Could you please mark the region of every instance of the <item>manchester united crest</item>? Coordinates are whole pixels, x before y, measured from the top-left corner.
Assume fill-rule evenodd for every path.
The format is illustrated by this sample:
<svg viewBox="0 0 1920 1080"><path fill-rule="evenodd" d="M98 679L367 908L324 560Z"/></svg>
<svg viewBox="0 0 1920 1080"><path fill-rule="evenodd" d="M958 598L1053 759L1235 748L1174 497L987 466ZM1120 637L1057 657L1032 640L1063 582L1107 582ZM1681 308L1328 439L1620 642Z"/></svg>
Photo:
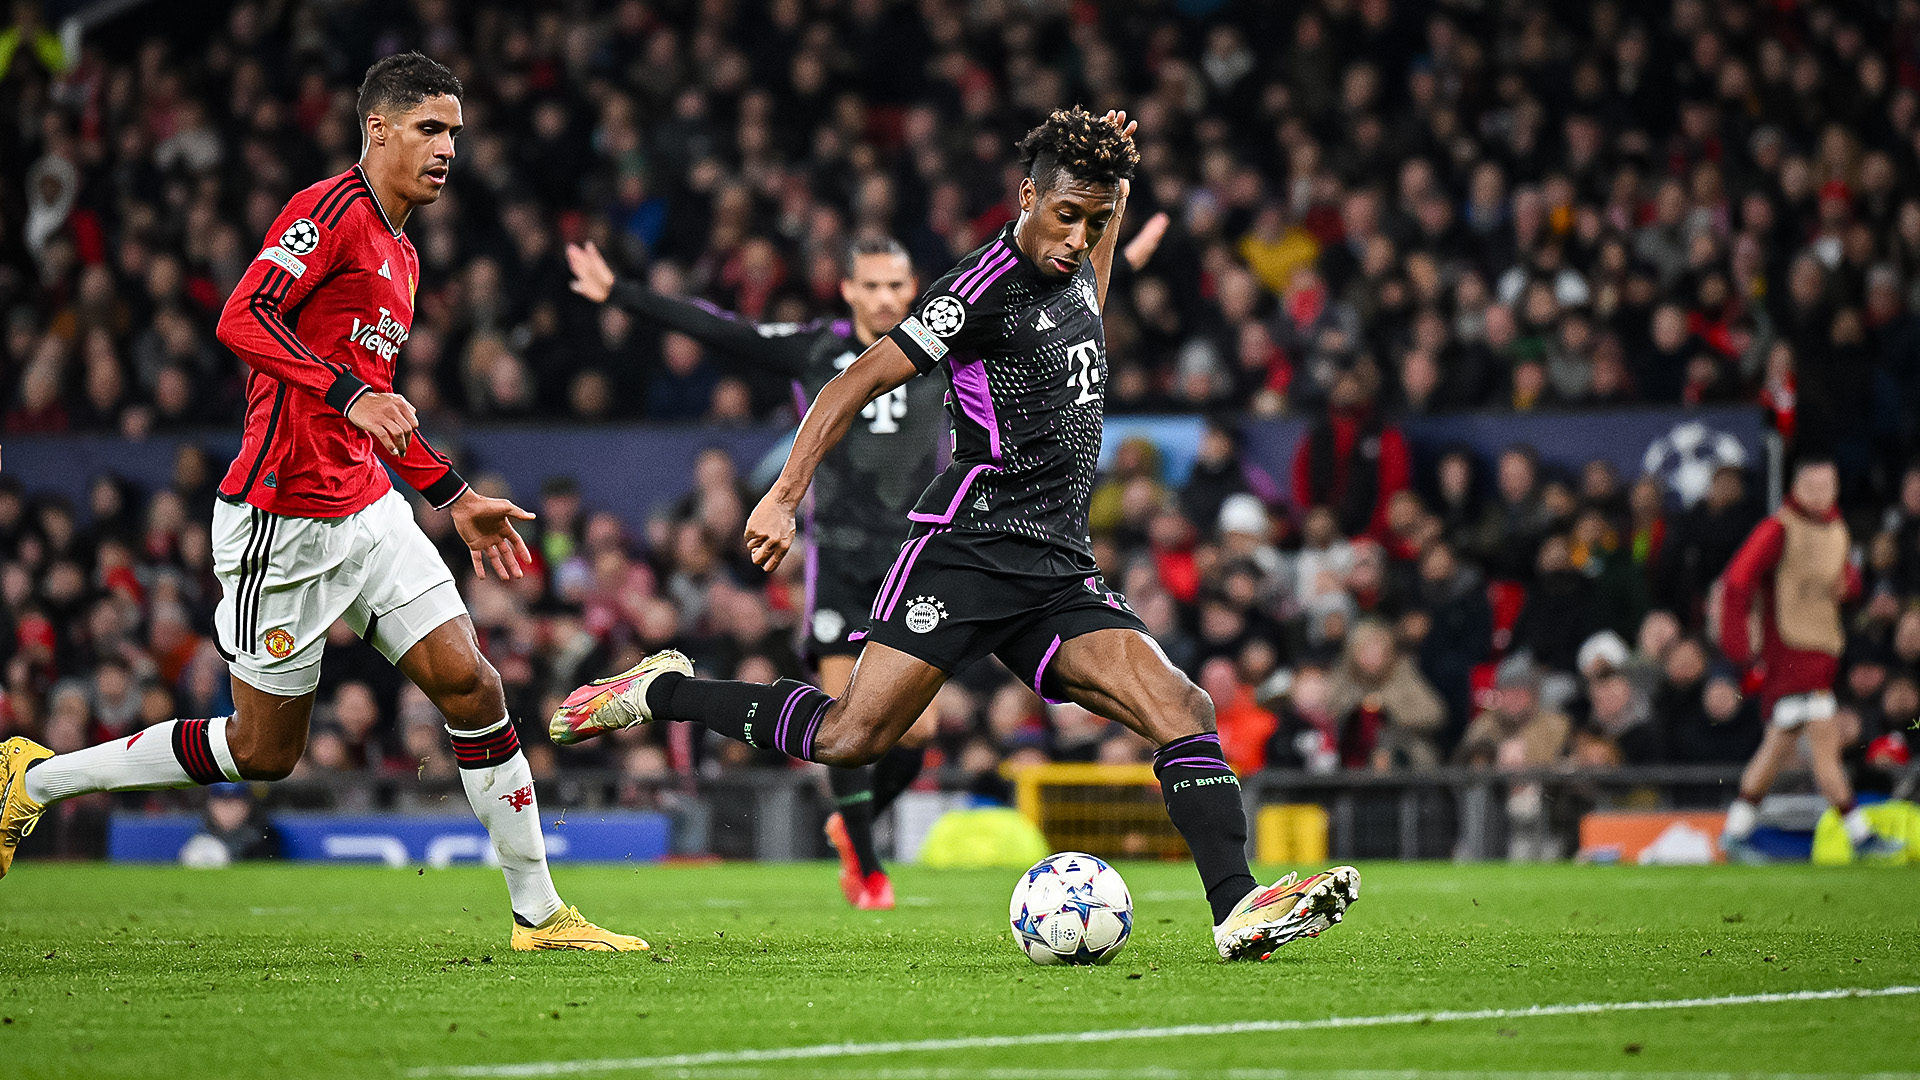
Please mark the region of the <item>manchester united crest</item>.
<svg viewBox="0 0 1920 1080"><path fill-rule="evenodd" d="M294 651L295 643L293 637L286 629L276 628L267 633L264 637L263 644L268 653L276 659L283 659L288 656Z"/></svg>

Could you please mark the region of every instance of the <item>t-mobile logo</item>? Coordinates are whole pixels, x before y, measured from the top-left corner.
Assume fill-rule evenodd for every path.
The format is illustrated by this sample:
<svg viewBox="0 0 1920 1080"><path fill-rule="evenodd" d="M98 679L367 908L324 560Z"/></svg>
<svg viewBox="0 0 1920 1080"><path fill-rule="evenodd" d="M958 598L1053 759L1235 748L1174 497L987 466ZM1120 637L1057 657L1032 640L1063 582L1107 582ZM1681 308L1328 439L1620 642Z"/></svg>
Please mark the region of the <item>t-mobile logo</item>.
<svg viewBox="0 0 1920 1080"><path fill-rule="evenodd" d="M1099 345L1094 341L1090 340L1070 346L1067 353L1068 369L1068 385L1070 389L1078 387L1079 393L1073 404L1086 404L1101 401L1101 395L1095 391L1105 374L1099 362Z"/></svg>

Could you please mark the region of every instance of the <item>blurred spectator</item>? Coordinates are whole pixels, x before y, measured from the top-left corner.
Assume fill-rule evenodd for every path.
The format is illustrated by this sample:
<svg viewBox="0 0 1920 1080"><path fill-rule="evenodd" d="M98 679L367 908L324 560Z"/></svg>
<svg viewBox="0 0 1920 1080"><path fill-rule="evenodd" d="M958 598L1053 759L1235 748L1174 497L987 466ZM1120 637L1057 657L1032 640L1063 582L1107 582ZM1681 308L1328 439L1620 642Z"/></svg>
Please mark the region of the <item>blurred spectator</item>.
<svg viewBox="0 0 1920 1080"><path fill-rule="evenodd" d="M1446 719L1445 705L1408 656L1401 655L1391 629L1383 622L1370 619L1360 621L1348 635L1345 652L1333 673L1329 709L1340 725L1340 754L1345 767L1380 769L1432 767L1440 761L1435 741Z"/></svg>

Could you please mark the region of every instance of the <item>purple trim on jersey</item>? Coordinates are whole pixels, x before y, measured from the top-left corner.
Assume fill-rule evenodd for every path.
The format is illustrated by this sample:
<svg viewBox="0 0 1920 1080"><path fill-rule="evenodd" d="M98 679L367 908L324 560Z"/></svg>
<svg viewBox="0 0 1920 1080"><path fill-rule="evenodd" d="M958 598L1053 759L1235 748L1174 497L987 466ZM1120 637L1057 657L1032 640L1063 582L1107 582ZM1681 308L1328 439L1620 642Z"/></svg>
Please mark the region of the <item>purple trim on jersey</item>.
<svg viewBox="0 0 1920 1080"><path fill-rule="evenodd" d="M950 288L950 292L958 296L973 283L978 280L989 267L999 261L1003 255L1010 254L1001 242L996 240L994 245L987 250L973 267L958 277Z"/></svg>
<svg viewBox="0 0 1920 1080"><path fill-rule="evenodd" d="M868 636L868 630L860 630L849 633L846 638L849 642L865 640Z"/></svg>
<svg viewBox="0 0 1920 1080"><path fill-rule="evenodd" d="M997 462L1002 459L1001 437L983 360L976 355L961 363L950 363L950 375L953 391L965 416L985 429L989 436L991 457Z"/></svg>
<svg viewBox="0 0 1920 1080"><path fill-rule="evenodd" d="M944 514L936 516L915 511L908 514L910 520L923 523L944 524L950 523L957 513L971 484L981 472L989 470L999 471L993 465L983 463L973 467L963 479Z"/></svg>
<svg viewBox="0 0 1920 1080"><path fill-rule="evenodd" d="M793 710L799 699L809 690L814 688L808 686L802 686L792 692L786 700L779 715L774 734L775 747L780 747L786 745L785 741L788 723Z"/></svg>
<svg viewBox="0 0 1920 1080"><path fill-rule="evenodd" d="M688 302L712 315L735 322L745 322L738 314L724 309L700 297L688 297Z"/></svg>
<svg viewBox="0 0 1920 1080"><path fill-rule="evenodd" d="M1065 704L1047 697L1042 689L1042 684L1044 673L1062 643L1060 636L1055 635L1051 643L1044 653L1035 672L1032 685L1037 696L1050 704Z"/></svg>
<svg viewBox="0 0 1920 1080"><path fill-rule="evenodd" d="M932 538L950 530L944 529L934 529L910 546L895 583L892 597L887 602L885 608L878 617L883 621L890 619L904 592L913 564Z"/></svg>
<svg viewBox="0 0 1920 1080"><path fill-rule="evenodd" d="M991 285L1014 267L1019 260L1008 250L1004 258L997 261L994 267L985 277L969 285L967 293L962 295L962 299L969 303L977 303Z"/></svg>
<svg viewBox="0 0 1920 1080"><path fill-rule="evenodd" d="M897 577L908 550L915 541L910 539L903 544L900 552L880 585L870 609L870 619L878 619L881 608Z"/></svg>
<svg viewBox="0 0 1920 1080"><path fill-rule="evenodd" d="M816 612L819 571L819 552L814 536L815 525L810 499L806 514L806 533L808 540L803 568L804 582L804 598L803 617L800 628L803 641L812 635L812 627Z"/></svg>

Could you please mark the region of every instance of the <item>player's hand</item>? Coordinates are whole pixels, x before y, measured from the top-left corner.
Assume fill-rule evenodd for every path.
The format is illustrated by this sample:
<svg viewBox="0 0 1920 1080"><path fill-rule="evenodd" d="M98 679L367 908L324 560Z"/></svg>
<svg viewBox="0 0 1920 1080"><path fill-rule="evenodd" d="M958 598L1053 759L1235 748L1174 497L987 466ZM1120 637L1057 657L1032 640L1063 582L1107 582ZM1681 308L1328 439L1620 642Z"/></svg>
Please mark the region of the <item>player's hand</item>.
<svg viewBox="0 0 1920 1080"><path fill-rule="evenodd" d="M533 521L536 515L507 500L485 497L469 488L449 507L457 532L469 548L475 572L481 578L488 577L486 567L489 563L502 580L524 577L523 565L532 563L532 553L512 525L513 520Z"/></svg>
<svg viewBox="0 0 1920 1080"><path fill-rule="evenodd" d="M354 401L347 411L347 419L357 427L373 436L396 457L402 457L406 454L412 432L418 428L417 414L409 402L399 394L367 392Z"/></svg>
<svg viewBox="0 0 1920 1080"><path fill-rule="evenodd" d="M614 273L593 242L589 241L583 244L569 244L566 249L567 260L574 277L570 285L572 291L596 303L604 303L609 296L615 280Z"/></svg>
<svg viewBox="0 0 1920 1080"><path fill-rule="evenodd" d="M759 502L747 520L744 532L747 549L753 563L768 572L775 571L793 545L796 534L795 509L770 493Z"/></svg>
<svg viewBox="0 0 1920 1080"><path fill-rule="evenodd" d="M1170 225L1170 216L1164 212L1158 212L1148 219L1121 253L1133 271L1138 272L1150 261L1164 237Z"/></svg>

